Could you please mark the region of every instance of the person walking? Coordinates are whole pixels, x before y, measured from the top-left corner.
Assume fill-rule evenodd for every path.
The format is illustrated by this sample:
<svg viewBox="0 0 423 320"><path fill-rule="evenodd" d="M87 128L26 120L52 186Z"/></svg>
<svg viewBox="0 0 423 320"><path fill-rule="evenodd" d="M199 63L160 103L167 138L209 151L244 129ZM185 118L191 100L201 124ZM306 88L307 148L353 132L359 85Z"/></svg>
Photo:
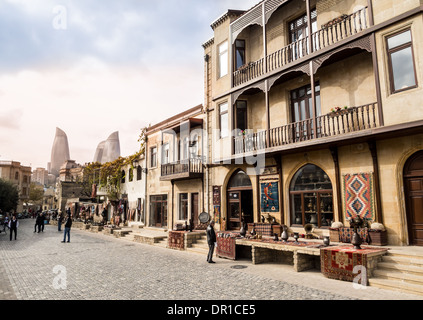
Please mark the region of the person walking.
<svg viewBox="0 0 423 320"><path fill-rule="evenodd" d="M35 222L34 229L34 233L37 232L37 228L38 228L38 232L40 232L40 227L39 223L40 219L39 217L41 213L41 211L39 211L36 213Z"/></svg>
<svg viewBox="0 0 423 320"><path fill-rule="evenodd" d="M66 241L66 234L68 238L67 242L70 243L70 232L72 224L72 220L71 215L68 215L65 224L64 234L64 238L62 242L63 243L65 243Z"/></svg>
<svg viewBox="0 0 423 320"><path fill-rule="evenodd" d="M17 229L19 225L19 221L17 219L15 215L13 215L11 220L9 221L10 237L10 241L12 241L12 235L14 231L15 237L15 241L17 237Z"/></svg>
<svg viewBox="0 0 423 320"><path fill-rule="evenodd" d="M206 232L207 234L207 240L209 248L209 250L207 258L207 262L210 263L216 263L211 259L213 258L213 254L216 242L216 235L214 230L214 226L215 222L212 220L207 228Z"/></svg>
<svg viewBox="0 0 423 320"><path fill-rule="evenodd" d="M41 214L40 221L40 225L39 223L41 230L41 232L44 232L44 227L45 223L46 215L43 211Z"/></svg>
<svg viewBox="0 0 423 320"><path fill-rule="evenodd" d="M102 212L103 224L106 224L107 222L107 212L108 214L106 207L104 207Z"/></svg>
<svg viewBox="0 0 423 320"><path fill-rule="evenodd" d="M61 230L61 226L63 221L63 217L61 211L58 215L58 231L60 232Z"/></svg>

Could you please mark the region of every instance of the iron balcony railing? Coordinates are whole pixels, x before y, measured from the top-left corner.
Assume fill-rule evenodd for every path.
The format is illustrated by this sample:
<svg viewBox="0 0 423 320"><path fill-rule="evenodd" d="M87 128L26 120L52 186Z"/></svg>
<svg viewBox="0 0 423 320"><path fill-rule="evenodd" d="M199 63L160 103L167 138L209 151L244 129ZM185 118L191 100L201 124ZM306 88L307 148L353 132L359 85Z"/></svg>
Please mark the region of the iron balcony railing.
<svg viewBox="0 0 423 320"><path fill-rule="evenodd" d="M344 15L324 25L317 31L284 47L277 51L266 56L266 65L264 58L249 63L241 67L233 73L233 85L235 87L254 79L267 73L281 68L289 64L314 52L318 51L334 44L344 39L361 32L369 27L367 12L367 6L349 15Z"/></svg>
<svg viewBox="0 0 423 320"><path fill-rule="evenodd" d="M174 163L166 164L162 164L161 167L161 176L164 177L168 177L173 175L188 174L192 173L199 174L203 173L203 162L201 158L190 158L192 159L182 160Z"/></svg>
<svg viewBox="0 0 423 320"><path fill-rule="evenodd" d="M314 130L314 120L313 118L297 122L290 123L286 125L270 129L269 132L269 143L267 143L266 135L266 131L262 131L235 137L235 154L264 150L267 148L272 148L327 137L340 136L348 133L375 128L379 126L377 118L377 103L372 103L366 105L344 109L324 115L316 117L316 124L317 130Z"/></svg>

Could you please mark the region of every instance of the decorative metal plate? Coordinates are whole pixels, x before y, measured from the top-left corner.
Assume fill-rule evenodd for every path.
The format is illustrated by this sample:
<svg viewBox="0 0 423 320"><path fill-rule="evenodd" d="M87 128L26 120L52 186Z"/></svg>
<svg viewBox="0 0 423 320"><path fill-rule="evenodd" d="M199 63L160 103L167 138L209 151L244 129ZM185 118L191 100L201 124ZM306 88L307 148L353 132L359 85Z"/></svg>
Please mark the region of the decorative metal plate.
<svg viewBox="0 0 423 320"><path fill-rule="evenodd" d="M210 217L210 216L207 212L203 212L199 215L199 219L201 223L207 223L209 221Z"/></svg>

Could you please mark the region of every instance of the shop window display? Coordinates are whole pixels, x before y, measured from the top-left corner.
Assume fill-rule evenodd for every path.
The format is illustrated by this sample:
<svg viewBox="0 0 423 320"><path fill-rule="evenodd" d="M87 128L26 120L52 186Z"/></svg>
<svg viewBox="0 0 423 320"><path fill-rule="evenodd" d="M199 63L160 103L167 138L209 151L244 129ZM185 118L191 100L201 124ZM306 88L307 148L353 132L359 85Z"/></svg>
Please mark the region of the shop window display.
<svg viewBox="0 0 423 320"><path fill-rule="evenodd" d="M308 164L299 170L295 175L292 181L290 189L291 213L291 225L296 226L304 226L307 224L311 224L318 228L325 227L329 227L334 219L333 210L333 196L332 185L328 176L323 170L316 166L311 164Z"/></svg>

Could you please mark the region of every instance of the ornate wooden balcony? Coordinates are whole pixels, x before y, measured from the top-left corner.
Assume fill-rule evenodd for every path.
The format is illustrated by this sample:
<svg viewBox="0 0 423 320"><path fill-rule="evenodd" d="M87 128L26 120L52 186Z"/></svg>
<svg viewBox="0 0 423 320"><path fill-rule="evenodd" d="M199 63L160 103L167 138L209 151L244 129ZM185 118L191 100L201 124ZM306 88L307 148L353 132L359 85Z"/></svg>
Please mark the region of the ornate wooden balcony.
<svg viewBox="0 0 423 320"><path fill-rule="evenodd" d="M321 29L315 32L284 47L277 51L267 55L266 59L262 58L256 61L248 63L233 73L233 87L239 86L265 74L282 68L287 65L307 56L314 52L321 50L335 44L344 39L361 32L369 27L367 13L367 7L365 7L349 15L344 15L321 26Z"/></svg>
<svg viewBox="0 0 423 320"><path fill-rule="evenodd" d="M269 143L267 143L266 135L266 131L262 131L235 137L235 154L241 154L249 152L253 152L288 145L294 145L299 142L317 140L323 138L338 137L342 140L342 136L351 133L378 127L377 106L377 102L365 105L341 110L317 117L315 122L314 119L308 119L303 121L291 123L278 127L269 130ZM314 123L316 124L317 130L314 130Z"/></svg>
<svg viewBox="0 0 423 320"><path fill-rule="evenodd" d="M174 163L166 164L161 165L161 176L160 181L168 181L190 179L203 178L203 161L199 158L192 158L188 160L182 160Z"/></svg>

